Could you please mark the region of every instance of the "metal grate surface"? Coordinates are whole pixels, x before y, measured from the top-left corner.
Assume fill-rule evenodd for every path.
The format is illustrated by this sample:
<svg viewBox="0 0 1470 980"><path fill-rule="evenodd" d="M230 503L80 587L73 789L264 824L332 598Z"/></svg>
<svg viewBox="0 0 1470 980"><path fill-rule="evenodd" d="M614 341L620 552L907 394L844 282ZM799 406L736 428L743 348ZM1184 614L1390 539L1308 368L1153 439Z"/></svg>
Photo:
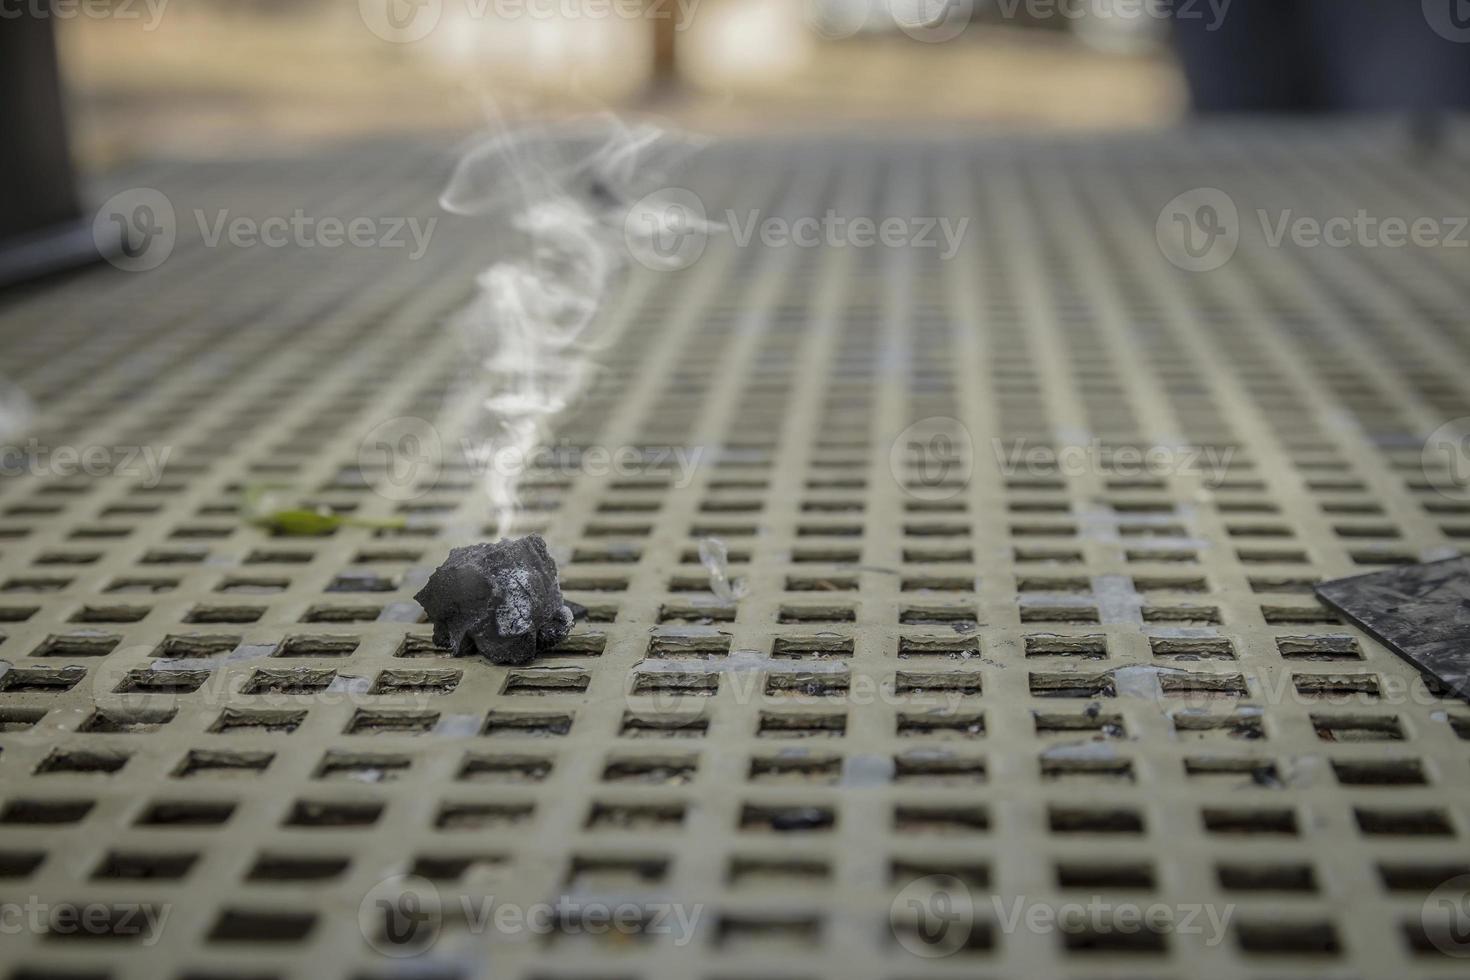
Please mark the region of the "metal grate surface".
<svg viewBox="0 0 1470 980"><path fill-rule="evenodd" d="M32 917L0 938L11 977L376 977L617 978L876 977L1449 977L1463 970L1427 933L1420 909L1438 884L1470 870L1470 709L1426 692L1411 669L1313 600L1314 581L1452 553L1470 530L1470 509L1420 457L1426 435L1469 410L1466 250L1269 246L1255 212L1415 218L1469 214L1460 137L1416 151L1392 128L1239 127L1113 140L734 143L713 148L688 177L715 218L818 215L971 218L953 261L931 248L741 246L727 233L678 274L636 269L607 315L617 335L593 390L559 430L557 461L528 476L525 527L542 527L561 555L567 594L592 610L562 651L526 670L492 667L435 652L410 597L447 548L485 533L479 477L457 453L468 398L461 342L445 324L499 244L481 224L442 219L422 261L394 249L205 247L194 215L431 216L448 154L383 144L310 160L159 166L115 178L166 192L179 217L179 244L163 267L142 275L103 270L18 298L0 318L5 368L41 402L37 447L169 448L163 475L62 476L60 459L0 483L0 900ZM1167 201L1198 186L1224 190L1239 211L1240 250L1219 269L1191 274L1164 260L1155 232ZM293 486L304 498L362 518L408 516L407 528L284 539L241 524L240 491L258 482ZM397 495L358 463L363 437L401 415L435 420L445 459ZM439 905L437 942L413 959L381 956L396 875ZM921 934L936 906L930 874L962 881L975 920L951 946L926 947ZM585 928L597 905L694 911L693 935ZM517 910L566 899L544 928L477 929L460 898L487 897ZM714 598L696 549L705 536L722 538L750 593L733 606ZM1229 916L1223 927L1128 931L1116 918L1150 906ZM1010 923L1016 904L1098 913L1054 927ZM169 913L158 936L123 928L138 905ZM70 907L103 909L95 929L67 928ZM608 472L593 448L642 450ZM700 461L687 481L666 446Z"/></svg>

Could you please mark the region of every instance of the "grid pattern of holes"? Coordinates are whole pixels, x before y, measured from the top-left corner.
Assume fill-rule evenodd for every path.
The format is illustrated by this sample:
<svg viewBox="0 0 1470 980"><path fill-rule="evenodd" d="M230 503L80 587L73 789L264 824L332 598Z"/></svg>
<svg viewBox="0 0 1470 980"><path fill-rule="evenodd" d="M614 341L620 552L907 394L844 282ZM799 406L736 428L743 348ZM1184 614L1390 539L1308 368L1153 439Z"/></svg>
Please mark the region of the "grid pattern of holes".
<svg viewBox="0 0 1470 980"><path fill-rule="evenodd" d="M700 902L707 916L694 944L617 947L565 937L494 947L495 977L910 976L920 967L890 936L888 902L913 877L952 873L982 896L1234 905L1227 941L1208 949L1187 935L1112 947L1092 935L1001 933L992 920L945 970L1023 975L1312 973L1355 966L1362 975L1415 975L1437 964L1406 936L1426 892L1466 868L1447 858L1466 835L1466 708L1391 695L1413 672L1314 603L1313 581L1453 550L1461 514L1431 491L1406 445L1467 404L1444 365L1465 363L1463 266L1442 255L1411 269L1382 254L1241 254L1216 277L1163 275L1149 230L1161 200L1198 183L1229 187L1247 201L1286 180L1328 181L1341 193L1452 214L1456 175L1441 167L1407 188L1371 140L1270 142L1204 133L1198 145L1095 146L1074 165L1052 147L722 148L699 176L702 193L776 214L979 214L954 264L919 250L762 251L718 240L688 273L635 276L613 312L624 338L558 437L567 457L596 446L641 446L649 463L632 476L547 468L529 476L525 521L564 548L567 592L593 612L555 657L521 670L459 662L434 650L409 598L447 545L483 527L474 472L454 456L419 497L397 505L371 493L354 461L359 434L391 415L436 415L460 352L437 322L462 301L476 263L468 229L445 225L422 264L373 253L208 252L189 242L154 276L93 275L7 311L0 339L46 409L42 444L170 445L163 480L20 478L1 482L0 885L5 897L171 903L168 941L152 947L12 936L17 975L388 976L358 936L357 900L387 872L524 905L581 889ZM405 153L208 173L160 171L149 180L217 208L287 183L326 213L428 213L428 157ZM238 525L238 489L259 480L294 482L343 514L409 517L405 531L280 540ZM908 422L936 415L964 420L973 476L950 487L912 466L889 474L888 447ZM1229 452L1211 475L1068 471L1061 447L1092 438L1107 456L1164 442ZM729 608L708 593L696 550L703 535L723 537L751 595ZM443 957L443 976L487 975L488 965ZM687 484L667 448L703 455Z"/></svg>

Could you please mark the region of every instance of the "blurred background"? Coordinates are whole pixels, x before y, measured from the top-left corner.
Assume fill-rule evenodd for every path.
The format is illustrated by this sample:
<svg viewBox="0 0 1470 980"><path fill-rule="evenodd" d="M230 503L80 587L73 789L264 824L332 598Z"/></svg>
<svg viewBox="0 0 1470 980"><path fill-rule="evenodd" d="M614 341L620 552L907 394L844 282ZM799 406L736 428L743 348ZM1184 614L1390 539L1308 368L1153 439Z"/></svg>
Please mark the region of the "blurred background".
<svg viewBox="0 0 1470 980"><path fill-rule="evenodd" d="M1431 142L1434 111L1470 107L1470 2L1463 0L603 0L0 0L0 81L26 98L0 101L0 120L15 152L0 170L0 281L23 278L90 249L77 224L85 218L87 179L135 161L301 155L320 145L412 133L463 134L495 120L550 119L610 108L716 136L848 129L898 135L905 131L1131 130L1170 126L1193 112L1400 112Z"/></svg>
<svg viewBox="0 0 1470 980"><path fill-rule="evenodd" d="M132 0L131 17L78 15L55 20L63 76L72 111L76 155L85 166L99 167L140 155L220 155L414 129L465 130L480 122L486 97L507 114L551 114L607 107L641 110L714 133L843 127L893 119L1015 127L1154 127L1176 120L1187 107L1184 79L1168 42L1168 23L1157 16L1100 16L1091 0L1066 17L1036 3L885 0L361 0L152 0Z"/></svg>

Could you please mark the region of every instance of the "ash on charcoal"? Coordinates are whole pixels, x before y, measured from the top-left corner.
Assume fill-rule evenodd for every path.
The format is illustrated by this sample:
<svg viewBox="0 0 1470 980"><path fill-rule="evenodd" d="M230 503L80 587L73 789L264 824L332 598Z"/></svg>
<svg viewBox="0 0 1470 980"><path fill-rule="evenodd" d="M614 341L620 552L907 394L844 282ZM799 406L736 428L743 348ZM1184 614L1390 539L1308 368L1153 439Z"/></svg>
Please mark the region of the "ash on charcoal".
<svg viewBox="0 0 1470 980"><path fill-rule="evenodd" d="M453 548L446 560L433 573L415 597L434 624L433 642L461 657L477 652L496 664L526 664L538 654L559 644L573 629L573 613L563 599L557 579L557 567L540 535Z"/></svg>

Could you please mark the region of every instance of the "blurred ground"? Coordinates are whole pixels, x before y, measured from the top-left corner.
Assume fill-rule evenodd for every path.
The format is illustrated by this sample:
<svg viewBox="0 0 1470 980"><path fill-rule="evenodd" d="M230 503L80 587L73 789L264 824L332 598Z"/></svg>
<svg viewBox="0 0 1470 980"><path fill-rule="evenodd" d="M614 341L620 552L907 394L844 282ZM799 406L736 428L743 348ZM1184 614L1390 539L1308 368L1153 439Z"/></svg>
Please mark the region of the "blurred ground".
<svg viewBox="0 0 1470 980"><path fill-rule="evenodd" d="M799 5L758 0L705 0L679 40L684 86L650 99L647 78L652 36L646 21L612 20L576 23L456 21L448 13L431 36L410 44L387 43L365 28L356 3L278 7L274 4L197 2L187 8L176 0L149 30L134 20L76 18L57 21L81 160L93 169L140 156L232 156L242 152L289 152L310 143L417 129L458 131L477 126L489 101L509 115L559 113L607 107L639 109L709 133L944 122L1009 128L1155 126L1174 120L1184 104L1177 69L1166 53L1111 54L1091 49L1066 32L972 25L961 38L942 44L920 43L895 32L826 41L803 23Z"/></svg>

